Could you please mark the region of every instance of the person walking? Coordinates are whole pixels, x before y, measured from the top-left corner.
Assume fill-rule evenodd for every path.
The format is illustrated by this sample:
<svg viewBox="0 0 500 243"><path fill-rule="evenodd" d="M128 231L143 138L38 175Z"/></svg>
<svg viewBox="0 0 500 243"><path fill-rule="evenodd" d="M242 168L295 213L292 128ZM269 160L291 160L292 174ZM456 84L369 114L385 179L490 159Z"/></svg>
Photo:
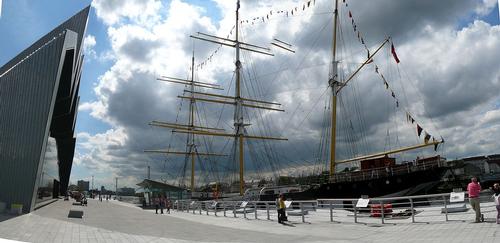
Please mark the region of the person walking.
<svg viewBox="0 0 500 243"><path fill-rule="evenodd" d="M481 187L479 182L478 182L476 177L472 177L470 182L467 187L467 192L468 190L470 204L473 209L475 212L475 223L478 223L484 220L482 213L481 215L480 206L479 194L481 190Z"/></svg>
<svg viewBox="0 0 500 243"><path fill-rule="evenodd" d="M159 204L159 200L158 196L156 196L153 201L154 201L155 208L156 210L156 214L158 214Z"/></svg>
<svg viewBox="0 0 500 243"><path fill-rule="evenodd" d="M164 211L166 200L165 202L165 197L162 195L160 199L160 206L161 214L164 214L163 209Z"/></svg>
<svg viewBox="0 0 500 243"><path fill-rule="evenodd" d="M500 185L499 183L495 183L492 190L493 190L494 193L492 197L494 198L494 200L497 212L496 223L499 224L500 224Z"/></svg>
<svg viewBox="0 0 500 243"><path fill-rule="evenodd" d="M171 204L171 200L169 199L167 199L166 202L167 213L170 214Z"/></svg>
<svg viewBox="0 0 500 243"><path fill-rule="evenodd" d="M278 223L284 223L284 221L288 221L286 219L285 207L286 209L284 195L282 194L280 194L278 200L278 219Z"/></svg>

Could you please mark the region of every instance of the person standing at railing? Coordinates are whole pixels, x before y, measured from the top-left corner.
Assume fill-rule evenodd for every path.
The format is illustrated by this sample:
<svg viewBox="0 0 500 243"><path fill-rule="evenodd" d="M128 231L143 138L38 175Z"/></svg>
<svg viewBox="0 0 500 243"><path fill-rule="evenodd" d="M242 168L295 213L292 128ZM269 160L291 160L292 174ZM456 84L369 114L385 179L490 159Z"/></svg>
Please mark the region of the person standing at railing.
<svg viewBox="0 0 500 243"><path fill-rule="evenodd" d="M285 207L286 209L284 195L282 194L280 194L278 200L278 222L280 223L284 223L284 221L288 221L286 219Z"/></svg>
<svg viewBox="0 0 500 243"><path fill-rule="evenodd" d="M469 199L471 206L475 212L475 222L478 223L484 220L480 210L480 203L479 196L481 189L480 183L478 182L476 177L472 177L470 182L467 187L467 190L469 195Z"/></svg>
<svg viewBox="0 0 500 243"><path fill-rule="evenodd" d="M496 223L499 224L500 224L500 185L499 183L495 183L492 189L494 193L494 195L493 196L496 207L497 212Z"/></svg>

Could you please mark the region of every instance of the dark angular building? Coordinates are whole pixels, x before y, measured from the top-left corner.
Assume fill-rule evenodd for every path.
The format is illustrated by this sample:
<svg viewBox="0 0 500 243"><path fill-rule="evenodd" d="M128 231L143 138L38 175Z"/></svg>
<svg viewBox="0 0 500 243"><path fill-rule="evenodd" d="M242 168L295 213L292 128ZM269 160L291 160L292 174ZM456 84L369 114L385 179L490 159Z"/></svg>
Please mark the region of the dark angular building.
<svg viewBox="0 0 500 243"><path fill-rule="evenodd" d="M74 132L79 100L78 95L83 62L82 49L90 6L84 9L44 36L0 68L0 202L6 203L8 208L11 204L23 204L23 212L30 212L42 203L66 193L73 161L76 139Z"/></svg>

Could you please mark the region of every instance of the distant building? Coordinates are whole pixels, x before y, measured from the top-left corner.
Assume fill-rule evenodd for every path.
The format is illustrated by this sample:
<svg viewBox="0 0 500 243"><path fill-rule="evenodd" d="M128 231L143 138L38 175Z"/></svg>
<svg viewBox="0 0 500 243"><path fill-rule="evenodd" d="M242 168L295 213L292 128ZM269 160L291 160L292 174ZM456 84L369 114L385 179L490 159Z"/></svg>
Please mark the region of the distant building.
<svg viewBox="0 0 500 243"><path fill-rule="evenodd" d="M129 188L125 187L123 188L119 188L118 191L118 195L123 196L134 196L135 194L135 188Z"/></svg>
<svg viewBox="0 0 500 243"><path fill-rule="evenodd" d="M89 181L88 181L81 180L77 181L77 184L80 191L89 191Z"/></svg>
<svg viewBox="0 0 500 243"><path fill-rule="evenodd" d="M79 98L78 94L83 61L82 48L90 6L84 9L57 27L34 43L0 68L0 201L5 202L9 208L11 204L22 204L24 213L32 212L41 202L55 198L67 191L74 153L76 140L74 133ZM24 31L30 31L19 29L19 36ZM10 47L2 46L2 49Z"/></svg>

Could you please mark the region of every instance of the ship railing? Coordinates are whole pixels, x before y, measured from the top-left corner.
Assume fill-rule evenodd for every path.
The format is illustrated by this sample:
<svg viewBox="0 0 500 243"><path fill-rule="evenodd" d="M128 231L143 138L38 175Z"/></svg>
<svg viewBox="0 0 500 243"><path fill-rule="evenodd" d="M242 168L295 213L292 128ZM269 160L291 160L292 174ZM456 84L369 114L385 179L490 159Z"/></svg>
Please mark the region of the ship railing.
<svg viewBox="0 0 500 243"><path fill-rule="evenodd" d="M311 223L315 221L349 224L380 225L390 225L424 223L441 223L453 221L465 222L474 220L475 214L469 204L467 193L464 194L464 201L458 202L450 202L450 193L398 197L370 198L368 205L358 205L359 198L324 199L297 201L290 201L286 210L288 218L293 222L298 219L303 223ZM251 219L258 219L277 220L277 206L275 201L226 201L222 200L216 201L212 200L206 201L178 200L173 205L175 211L199 215L212 215L218 217L229 217ZM496 208L491 197L492 193L486 191L481 194L481 212L485 215L486 221L494 221L496 217Z"/></svg>
<svg viewBox="0 0 500 243"><path fill-rule="evenodd" d="M403 175L412 172L421 171L429 169L435 167L441 167L440 161L429 161L427 162L423 162L416 164L410 162L405 164L402 164L390 167L380 167L371 169L367 169L359 171L351 172L338 173L331 177L329 181L332 182L341 182L360 181L372 179L376 179L383 178L396 175Z"/></svg>

